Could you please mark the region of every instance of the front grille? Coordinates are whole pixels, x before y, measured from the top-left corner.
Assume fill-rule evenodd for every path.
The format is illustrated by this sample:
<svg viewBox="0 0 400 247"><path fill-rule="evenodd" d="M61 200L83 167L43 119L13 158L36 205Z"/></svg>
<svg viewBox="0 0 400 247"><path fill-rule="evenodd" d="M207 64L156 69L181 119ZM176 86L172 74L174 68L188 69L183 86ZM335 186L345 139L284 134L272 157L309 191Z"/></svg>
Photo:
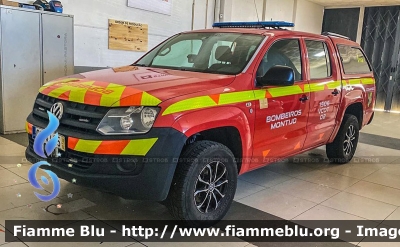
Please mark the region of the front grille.
<svg viewBox="0 0 400 247"><path fill-rule="evenodd" d="M60 128L65 128L65 129L86 134L99 134L96 130L98 125L109 109L110 108L105 107L95 106L83 104L61 100L54 98L41 94L39 94L35 102L33 112L33 116L42 120L44 120L47 126L48 121L48 117L47 113L53 105L57 102L62 102L64 107L64 112L62 117L60 121Z"/></svg>

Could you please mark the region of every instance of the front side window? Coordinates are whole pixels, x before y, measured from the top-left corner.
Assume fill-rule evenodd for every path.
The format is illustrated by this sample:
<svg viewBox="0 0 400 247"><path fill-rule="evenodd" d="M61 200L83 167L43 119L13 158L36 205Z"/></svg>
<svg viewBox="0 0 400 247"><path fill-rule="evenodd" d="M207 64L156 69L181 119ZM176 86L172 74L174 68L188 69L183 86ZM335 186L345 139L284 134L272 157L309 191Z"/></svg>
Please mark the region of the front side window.
<svg viewBox="0 0 400 247"><path fill-rule="evenodd" d="M345 45L338 45L338 47L342 62L345 74L363 74L370 73L371 69L369 65L367 60L361 50L358 48Z"/></svg>
<svg viewBox="0 0 400 247"><path fill-rule="evenodd" d="M326 78L331 76L331 67L329 55L325 42L317 41L307 40L305 41L306 45L308 54L308 58L310 70L310 78L313 79L319 79Z"/></svg>
<svg viewBox="0 0 400 247"><path fill-rule="evenodd" d="M257 71L257 77L261 77L265 75L268 70L275 66L279 65L283 66L287 66L293 69L295 74L295 81L298 81L302 80L302 66L300 48L300 44L298 39L290 39L286 40L280 40L274 43L269 49L263 58L261 63Z"/></svg>
<svg viewBox="0 0 400 247"><path fill-rule="evenodd" d="M173 69L208 73L227 74L238 74L245 68L264 38L264 36L252 34L228 33L188 33L178 35L168 40L136 62L137 65L141 65L149 67Z"/></svg>

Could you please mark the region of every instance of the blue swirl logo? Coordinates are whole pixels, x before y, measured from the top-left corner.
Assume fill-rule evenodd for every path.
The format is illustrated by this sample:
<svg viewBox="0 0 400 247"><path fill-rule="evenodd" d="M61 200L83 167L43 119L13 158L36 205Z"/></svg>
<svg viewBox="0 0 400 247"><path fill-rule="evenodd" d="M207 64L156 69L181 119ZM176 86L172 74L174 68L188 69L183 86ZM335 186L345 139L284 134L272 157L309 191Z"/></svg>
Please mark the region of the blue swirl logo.
<svg viewBox="0 0 400 247"><path fill-rule="evenodd" d="M49 121L48 126L37 135L34 141L33 147L36 154L43 158L47 158L53 153L57 146L58 142L58 133L55 132L59 125L59 121L55 115L48 111ZM60 183L59 179L56 174L47 170L43 170L48 174L52 181L54 186L53 191L50 195L44 195L34 192L34 193L40 200L45 201L49 201L55 198L59 194L60 190ZM52 166L45 161L41 161L32 165L28 173L28 179L32 186L40 190L45 190L39 183L36 178L36 173L40 166ZM49 185L49 180L45 176L41 176L41 180L44 184Z"/></svg>

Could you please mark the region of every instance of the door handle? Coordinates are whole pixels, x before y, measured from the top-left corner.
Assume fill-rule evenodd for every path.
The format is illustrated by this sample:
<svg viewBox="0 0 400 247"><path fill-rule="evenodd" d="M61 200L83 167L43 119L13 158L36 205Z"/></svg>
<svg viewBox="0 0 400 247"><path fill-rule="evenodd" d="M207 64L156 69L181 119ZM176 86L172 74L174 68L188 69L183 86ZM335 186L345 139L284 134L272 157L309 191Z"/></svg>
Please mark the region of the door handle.
<svg viewBox="0 0 400 247"><path fill-rule="evenodd" d="M332 93L332 95L336 96L340 93L339 90L335 89Z"/></svg>
<svg viewBox="0 0 400 247"><path fill-rule="evenodd" d="M309 98L309 97L305 95L303 95L299 100L299 101L304 102L310 99Z"/></svg>

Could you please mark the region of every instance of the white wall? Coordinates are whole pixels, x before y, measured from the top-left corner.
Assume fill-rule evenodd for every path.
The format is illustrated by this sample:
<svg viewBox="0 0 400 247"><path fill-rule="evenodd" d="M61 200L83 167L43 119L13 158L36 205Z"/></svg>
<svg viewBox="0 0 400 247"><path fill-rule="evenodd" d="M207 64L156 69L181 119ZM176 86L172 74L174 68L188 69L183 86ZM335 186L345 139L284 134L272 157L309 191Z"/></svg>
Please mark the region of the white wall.
<svg viewBox="0 0 400 247"><path fill-rule="evenodd" d="M256 0L256 4L260 18L264 20L270 21L270 20L295 22L295 26L294 30L316 33L321 33L324 7L306 0L265 0L265 17L262 18L264 3L263 5L264 0ZM257 21L257 17L255 9L254 0L226 0L224 21Z"/></svg>
<svg viewBox="0 0 400 247"><path fill-rule="evenodd" d="M224 18L224 21L228 21L227 18L230 18L231 21L256 21L258 20L254 0L229 0L231 1L226 1L226 5L228 4L232 4L231 8L232 8L230 15L230 16L226 14ZM263 6L263 0L256 0L256 3L258 14L259 19L262 20Z"/></svg>
<svg viewBox="0 0 400 247"><path fill-rule="evenodd" d="M75 45L75 66L105 67L108 66L112 67L126 65L133 62L144 54L143 52L108 50L108 19L113 19L144 23L149 25L149 49L150 49L172 35L184 31L191 30L192 26L192 0L173 0L172 12L171 16L161 14L127 7L127 0L61 0L64 6L64 13L74 15L75 23L74 37ZM197 27L204 28L205 22L205 13L197 13L195 23ZM202 10L201 5L207 1L195 0L200 2L196 8ZM209 11L208 19L213 18L215 12ZM19 0L19 2L32 3L32 0ZM214 7L211 0L209 2L209 9ZM212 25L212 21L208 20L208 26Z"/></svg>
<svg viewBox="0 0 400 247"><path fill-rule="evenodd" d="M297 0L297 5L296 10L294 14L295 16L294 20L295 26L295 30L309 32L313 33L320 34L322 30L323 17L324 11L324 7L320 5L310 2L306 0Z"/></svg>
<svg viewBox="0 0 400 247"><path fill-rule="evenodd" d="M65 12L75 16L75 66L91 66L95 67L116 66L126 65L133 62L145 53L140 52L112 50L108 50L108 19L113 19L144 23L149 24L149 49L153 47L173 34L183 31L191 29L192 10L192 5L191 1L185 0L173 0L172 16L127 7L127 0L62 0Z"/></svg>
<svg viewBox="0 0 400 247"><path fill-rule="evenodd" d="M270 21L271 19L274 20L293 22L294 1L292 0L267 0L266 3L265 20Z"/></svg>
<svg viewBox="0 0 400 247"><path fill-rule="evenodd" d="M149 25L149 50L153 47L170 36L183 31L192 30L192 6L193 0L173 0L173 6L171 16L151 12L127 7L127 0L62 0L64 7L64 13L74 15L75 19L75 66L104 67L108 66L112 67L125 65L133 62L145 53L140 52L108 50L108 19L113 19L144 23ZM306 0L256 0L259 20L281 20L295 22L295 30L317 33L321 32L323 16L323 7ZM257 21L257 16L253 0L225 0L225 4L223 21ZM194 29L205 28L205 7L207 0L195 0L195 10ZM208 9L207 27L211 27L214 18L214 0L208 0ZM17 0L21 2L31 3L33 0ZM263 10L265 1L265 12Z"/></svg>

